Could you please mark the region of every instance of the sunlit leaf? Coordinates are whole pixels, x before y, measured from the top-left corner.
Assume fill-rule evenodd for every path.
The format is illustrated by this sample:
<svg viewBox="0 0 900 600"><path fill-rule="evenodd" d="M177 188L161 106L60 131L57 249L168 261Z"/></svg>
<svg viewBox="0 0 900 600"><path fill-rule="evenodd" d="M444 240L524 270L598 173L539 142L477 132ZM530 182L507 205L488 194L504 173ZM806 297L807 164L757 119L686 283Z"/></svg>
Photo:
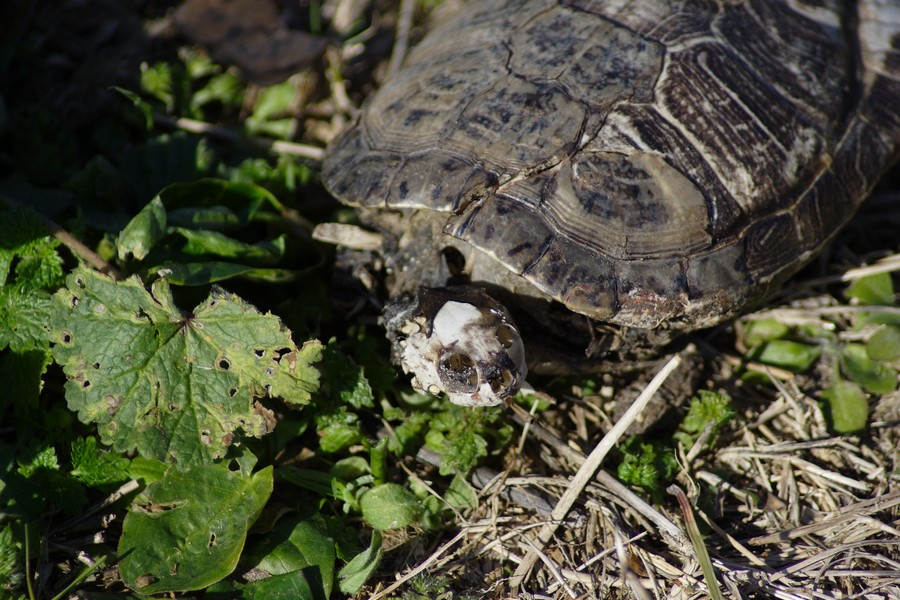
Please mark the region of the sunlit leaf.
<svg viewBox="0 0 900 600"><path fill-rule="evenodd" d="M357 592L377 567L382 555L381 534L375 530L372 535L370 546L352 559L341 569L338 575L339 588L342 593L351 595Z"/></svg>
<svg viewBox="0 0 900 600"><path fill-rule="evenodd" d="M268 500L273 488L272 468L268 467L251 476L230 471L225 463L201 466L186 472L170 471L162 480L147 487L136 499L124 521L119 547L119 572L126 585L145 594L172 591L185 591L201 589L223 578L233 571L243 548L248 530Z"/></svg>
<svg viewBox="0 0 900 600"><path fill-rule="evenodd" d="M166 211L160 199L156 196L137 214L119 234L116 246L119 260L126 260L130 254L137 260L143 260L152 249L166 234Z"/></svg>
<svg viewBox="0 0 900 600"><path fill-rule="evenodd" d="M866 394L858 384L848 381L840 381L822 391L821 396L824 411L834 431L840 434L853 433L863 430L867 425L869 410Z"/></svg>
<svg viewBox="0 0 900 600"><path fill-rule="evenodd" d="M872 393L881 394L888 393L896 389L898 381L896 371L884 363L874 360L869 357L865 346L858 344L847 344L842 349L841 354L843 370L850 378Z"/></svg>
<svg viewBox="0 0 900 600"><path fill-rule="evenodd" d="M880 329L873 334L866 345L866 351L870 359L887 362L894 362L900 360L900 327L887 325Z"/></svg>
<svg viewBox="0 0 900 600"><path fill-rule="evenodd" d="M783 339L777 339L765 343L761 346L753 349L749 353L750 359L796 372L803 372L810 368L818 357L821 351L819 347Z"/></svg>
<svg viewBox="0 0 900 600"><path fill-rule="evenodd" d="M361 509L363 516L372 527L381 530L399 529L415 523L421 513L421 505L417 498L409 491L400 485L392 483L386 483L374 487L365 493L361 499Z"/></svg>
<svg viewBox="0 0 900 600"><path fill-rule="evenodd" d="M53 335L56 342L54 356L68 377L65 394L69 405L84 423L96 422L102 440L117 450L137 449L144 457L176 462L180 468L221 457L241 433L259 438L274 428L274 416L256 400L264 396L278 396L293 404L305 404L317 386L318 373L311 365L322 356L319 342L308 342L301 348L295 346L288 331L273 314L262 314L233 294L217 289L188 314L175 307L167 282L159 279L149 293L136 276L120 282L80 267L68 279L68 286L55 296L64 315Z"/></svg>

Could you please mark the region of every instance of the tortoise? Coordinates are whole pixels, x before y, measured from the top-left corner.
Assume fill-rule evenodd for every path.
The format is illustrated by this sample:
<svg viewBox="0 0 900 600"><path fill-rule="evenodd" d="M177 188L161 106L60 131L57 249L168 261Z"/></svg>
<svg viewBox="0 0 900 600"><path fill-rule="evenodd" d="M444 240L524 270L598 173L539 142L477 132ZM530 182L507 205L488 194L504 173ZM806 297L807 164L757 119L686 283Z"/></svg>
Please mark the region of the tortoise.
<svg viewBox="0 0 900 600"><path fill-rule="evenodd" d="M403 68L368 99L352 123L329 144L321 173L326 188L343 203L359 208L360 221L379 233L389 295L383 316L395 357L420 391L447 394L457 405L484 406L501 403L519 390L529 366L540 370L550 364L543 354L565 348L580 359L578 370L596 369L601 356L627 356L633 348L653 348L684 332L718 324L763 301L818 252L848 220L897 157L900 146L900 3L894 0L564 0L473 1L429 32L408 56Z"/></svg>

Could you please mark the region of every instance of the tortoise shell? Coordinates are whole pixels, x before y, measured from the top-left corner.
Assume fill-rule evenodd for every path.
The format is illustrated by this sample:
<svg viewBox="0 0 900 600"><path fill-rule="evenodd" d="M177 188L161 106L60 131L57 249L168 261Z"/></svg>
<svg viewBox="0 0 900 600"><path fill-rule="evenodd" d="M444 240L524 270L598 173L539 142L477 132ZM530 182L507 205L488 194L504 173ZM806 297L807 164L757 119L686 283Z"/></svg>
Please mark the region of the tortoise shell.
<svg viewBox="0 0 900 600"><path fill-rule="evenodd" d="M346 204L407 215L392 222L399 237L411 226L408 217L426 213L437 234L427 242L438 252L447 246L462 249L474 280L514 281L589 318L630 327L684 329L713 325L765 297L814 255L850 217L897 156L900 145L900 5L894 0L863 0L856 4L833 0L641 0L510 0L467 4L458 15L436 26L410 54L403 69L368 100L353 124L331 143L321 172L327 188ZM389 252L422 253L422 244L399 245ZM410 255L398 261L410 267L427 264Z"/></svg>

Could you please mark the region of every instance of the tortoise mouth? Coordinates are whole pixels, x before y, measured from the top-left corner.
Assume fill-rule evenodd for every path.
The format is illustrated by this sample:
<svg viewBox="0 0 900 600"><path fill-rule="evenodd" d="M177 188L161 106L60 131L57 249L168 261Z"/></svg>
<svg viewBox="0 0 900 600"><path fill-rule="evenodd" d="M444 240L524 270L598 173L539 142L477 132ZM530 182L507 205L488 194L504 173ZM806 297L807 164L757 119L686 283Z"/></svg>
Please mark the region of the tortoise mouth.
<svg viewBox="0 0 900 600"><path fill-rule="evenodd" d="M413 374L412 383L417 390L435 395L446 393L452 402L466 406L489 406L501 403L518 393L526 374L524 346L519 332L505 308L481 290L467 286L456 288L421 288L412 300L401 302L385 311L388 335L394 343L394 352L405 372Z"/></svg>

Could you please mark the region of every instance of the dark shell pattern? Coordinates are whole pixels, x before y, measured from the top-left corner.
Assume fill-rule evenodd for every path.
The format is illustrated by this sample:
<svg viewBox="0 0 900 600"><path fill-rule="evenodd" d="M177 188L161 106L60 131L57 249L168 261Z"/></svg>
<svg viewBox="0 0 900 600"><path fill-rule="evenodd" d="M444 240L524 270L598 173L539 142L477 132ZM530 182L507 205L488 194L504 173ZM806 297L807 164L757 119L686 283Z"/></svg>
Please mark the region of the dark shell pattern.
<svg viewBox="0 0 900 600"><path fill-rule="evenodd" d="M900 144L900 1L865 0L855 3L831 0L568 0L469 2L455 17L437 25L410 54L403 70L368 101L355 123L331 144L323 169L325 185L343 202L361 207L433 211L452 243L471 246L488 269L505 269L528 282L540 294L592 318L632 327L696 328L719 322L765 297L819 251L852 214L898 155Z"/></svg>

